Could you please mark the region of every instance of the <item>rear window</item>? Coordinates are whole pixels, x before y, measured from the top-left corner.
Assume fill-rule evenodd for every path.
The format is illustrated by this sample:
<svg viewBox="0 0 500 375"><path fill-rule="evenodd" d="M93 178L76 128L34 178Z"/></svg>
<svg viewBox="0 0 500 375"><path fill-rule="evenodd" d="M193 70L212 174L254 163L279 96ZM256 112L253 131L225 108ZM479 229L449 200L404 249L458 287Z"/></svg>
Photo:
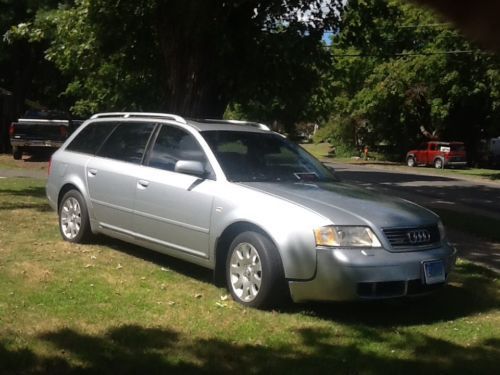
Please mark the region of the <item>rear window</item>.
<svg viewBox="0 0 500 375"><path fill-rule="evenodd" d="M83 129L73 140L66 148L66 150L90 154L96 154L96 153L100 146L107 137L110 132L116 127L117 123L108 123L96 122L90 124Z"/></svg>

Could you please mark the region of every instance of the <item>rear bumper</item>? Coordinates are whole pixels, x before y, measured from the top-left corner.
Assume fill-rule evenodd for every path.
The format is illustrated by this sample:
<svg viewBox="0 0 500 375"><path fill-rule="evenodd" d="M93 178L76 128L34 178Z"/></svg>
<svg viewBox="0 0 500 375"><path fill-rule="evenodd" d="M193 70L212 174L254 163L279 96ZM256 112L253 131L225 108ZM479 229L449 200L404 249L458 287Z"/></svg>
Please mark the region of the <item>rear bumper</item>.
<svg viewBox="0 0 500 375"><path fill-rule="evenodd" d="M447 244L443 244L440 248L424 251L400 253L391 253L383 249L371 250L345 250L317 249L317 269L315 277L311 280L305 281L289 281L289 286L292 299L296 302L315 301L334 301L368 299L392 298L425 293L440 287L445 283L427 285L424 283L423 268L423 262L439 260L443 261L446 277L454 266L456 259L456 249Z"/></svg>
<svg viewBox="0 0 500 375"><path fill-rule="evenodd" d="M37 148L57 148L61 147L64 142L65 141L43 140L27 140L15 139L11 139L10 142L13 147Z"/></svg>

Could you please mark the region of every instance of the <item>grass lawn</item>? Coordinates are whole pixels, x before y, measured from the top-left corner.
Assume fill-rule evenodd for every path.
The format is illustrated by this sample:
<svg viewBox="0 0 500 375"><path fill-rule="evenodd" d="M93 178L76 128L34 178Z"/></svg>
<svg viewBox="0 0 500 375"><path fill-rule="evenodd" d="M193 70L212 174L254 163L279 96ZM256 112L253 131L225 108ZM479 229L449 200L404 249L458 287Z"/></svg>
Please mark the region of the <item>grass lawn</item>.
<svg viewBox="0 0 500 375"><path fill-rule="evenodd" d="M57 226L57 216L47 205L42 181L26 179L1 179L0 185L0 373L166 373L170 371L217 373L286 373L393 374L458 373L493 374L500 368L500 282L497 274L468 262L460 261L447 287L430 296L406 300L366 303L309 304L289 306L280 311L261 311L245 309L231 301L226 291L211 284L211 273L199 267L114 240L99 238L92 245L74 245L62 241Z"/></svg>
<svg viewBox="0 0 500 375"><path fill-rule="evenodd" d="M41 170L46 171L48 163L47 162L50 157L45 154L32 156L26 156L21 160L13 160L12 155L6 154L0 154L0 169L20 169L37 170Z"/></svg>

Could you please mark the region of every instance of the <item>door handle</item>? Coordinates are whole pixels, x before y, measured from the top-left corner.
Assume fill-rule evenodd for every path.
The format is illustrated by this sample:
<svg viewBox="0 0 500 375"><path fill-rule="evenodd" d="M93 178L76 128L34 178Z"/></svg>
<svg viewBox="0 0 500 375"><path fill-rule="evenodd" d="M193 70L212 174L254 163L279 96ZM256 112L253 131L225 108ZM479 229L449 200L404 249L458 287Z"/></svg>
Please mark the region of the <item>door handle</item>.
<svg viewBox="0 0 500 375"><path fill-rule="evenodd" d="M97 172L97 170L95 169L88 169L88 176L91 177L96 176Z"/></svg>
<svg viewBox="0 0 500 375"><path fill-rule="evenodd" d="M137 181L138 187L143 189L148 187L150 182L145 180L139 180Z"/></svg>

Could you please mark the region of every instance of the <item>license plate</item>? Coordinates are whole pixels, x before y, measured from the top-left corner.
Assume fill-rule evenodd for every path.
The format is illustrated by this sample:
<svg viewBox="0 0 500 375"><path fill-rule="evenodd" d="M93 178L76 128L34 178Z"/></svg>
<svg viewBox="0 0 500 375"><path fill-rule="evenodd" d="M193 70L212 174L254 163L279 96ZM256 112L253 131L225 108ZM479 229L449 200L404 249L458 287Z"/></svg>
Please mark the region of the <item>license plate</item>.
<svg viewBox="0 0 500 375"><path fill-rule="evenodd" d="M430 262L425 262L423 263L425 282L426 284L430 284L441 283L445 281L445 274L444 265L442 261L432 261Z"/></svg>

